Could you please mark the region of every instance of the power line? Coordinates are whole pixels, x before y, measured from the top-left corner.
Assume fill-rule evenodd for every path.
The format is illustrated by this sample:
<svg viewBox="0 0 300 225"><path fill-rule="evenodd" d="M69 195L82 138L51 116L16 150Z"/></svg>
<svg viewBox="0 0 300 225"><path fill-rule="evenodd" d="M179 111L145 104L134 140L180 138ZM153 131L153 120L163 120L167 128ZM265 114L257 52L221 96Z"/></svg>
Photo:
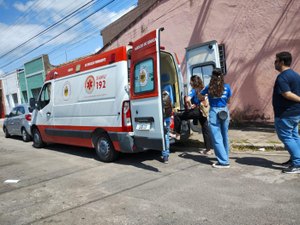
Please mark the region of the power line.
<svg viewBox="0 0 300 225"><path fill-rule="evenodd" d="M1 59L9 54L13 52L17 49L23 46L33 40L37 37L45 33L54 27L59 24L63 21L70 18L75 15L76 15L77 12L84 8L88 5L94 1L95 0L92 0L88 2L74 11L69 14L58 21L45 29L37 34L26 41L20 44L14 48L3 54L0 58Z"/></svg>
<svg viewBox="0 0 300 225"><path fill-rule="evenodd" d="M57 35L53 37L47 41L41 44L28 52L21 56L5 64L0 67L4 68L13 63L17 60L21 59L22 58L39 48L53 40L60 36L64 33L76 26L93 15L104 8L111 4L111 3L115 1L116 0L111 0L103 6L102 6L92 13L82 19L78 22L73 25Z"/></svg>
<svg viewBox="0 0 300 225"><path fill-rule="evenodd" d="M80 32L84 35L80 36L80 38L76 37L69 41L69 43L68 50L75 49L81 42L86 41L90 39L95 38L94 34L99 34L99 30L103 29L103 27L109 25L107 24L104 25L100 26L99 25L95 25L87 27L83 30ZM46 54L50 54L49 55L61 49L66 46L60 46L58 47L53 49L49 52ZM120 15L118 14L108 18L114 22L116 18L120 17ZM127 3L126 1L122 1L122 3L117 5L120 7L120 5L125 5L132 0L127 0ZM60 56L66 53L65 52L60 54L58 55ZM133 4L130 8L134 6L136 6L136 4ZM94 30L97 29L97 31ZM75 42L73 41L76 40Z"/></svg>

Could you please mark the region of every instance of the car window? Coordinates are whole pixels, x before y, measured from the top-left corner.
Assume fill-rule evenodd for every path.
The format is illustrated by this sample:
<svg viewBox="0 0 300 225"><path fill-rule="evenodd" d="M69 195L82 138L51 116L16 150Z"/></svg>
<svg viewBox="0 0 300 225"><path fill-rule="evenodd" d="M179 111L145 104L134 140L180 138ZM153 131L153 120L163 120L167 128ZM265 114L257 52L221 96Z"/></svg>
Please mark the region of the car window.
<svg viewBox="0 0 300 225"><path fill-rule="evenodd" d="M12 108L14 109L10 112L9 117L13 117L17 115L17 108Z"/></svg>
<svg viewBox="0 0 300 225"><path fill-rule="evenodd" d="M24 107L18 107L17 114L18 115L20 115L25 114L25 110Z"/></svg>

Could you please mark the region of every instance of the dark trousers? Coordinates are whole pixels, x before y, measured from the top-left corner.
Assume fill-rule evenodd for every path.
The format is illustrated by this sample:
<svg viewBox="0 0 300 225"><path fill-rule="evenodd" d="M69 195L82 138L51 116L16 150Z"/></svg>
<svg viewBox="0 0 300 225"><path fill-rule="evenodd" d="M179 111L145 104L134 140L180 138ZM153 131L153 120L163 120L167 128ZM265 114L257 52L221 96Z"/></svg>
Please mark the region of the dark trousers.
<svg viewBox="0 0 300 225"><path fill-rule="evenodd" d="M212 149L212 147L210 133L209 131L207 118L203 116L198 107L197 108L186 111L182 112L184 113L179 113L175 114L174 121L174 128L176 132L176 133L180 134L181 132L181 121L184 120L191 120L189 119L198 120L200 123L202 128L202 132L204 141L205 147L207 150Z"/></svg>

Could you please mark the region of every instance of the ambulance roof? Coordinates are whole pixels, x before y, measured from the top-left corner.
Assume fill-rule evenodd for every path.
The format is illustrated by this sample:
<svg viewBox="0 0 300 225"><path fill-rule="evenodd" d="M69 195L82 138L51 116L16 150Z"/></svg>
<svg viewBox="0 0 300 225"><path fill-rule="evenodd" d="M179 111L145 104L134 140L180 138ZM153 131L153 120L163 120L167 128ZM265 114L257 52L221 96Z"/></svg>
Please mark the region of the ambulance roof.
<svg viewBox="0 0 300 225"><path fill-rule="evenodd" d="M46 81L54 79L63 77L74 74L80 72L93 69L102 66L109 65L109 64L121 61L127 60L127 48L126 46L122 46L115 49L104 52L103 53L95 54L75 60L69 62L53 69L46 75Z"/></svg>

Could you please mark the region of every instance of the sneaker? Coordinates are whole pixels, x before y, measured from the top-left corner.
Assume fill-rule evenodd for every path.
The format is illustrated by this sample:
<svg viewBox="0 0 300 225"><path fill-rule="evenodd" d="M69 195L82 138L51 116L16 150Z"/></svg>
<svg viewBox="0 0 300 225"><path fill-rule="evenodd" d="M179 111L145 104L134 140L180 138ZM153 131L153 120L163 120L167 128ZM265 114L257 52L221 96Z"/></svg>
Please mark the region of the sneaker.
<svg viewBox="0 0 300 225"><path fill-rule="evenodd" d="M299 166L295 167L296 166L291 166L287 168L282 170L283 173L292 174L300 174L300 167Z"/></svg>
<svg viewBox="0 0 300 225"><path fill-rule="evenodd" d="M169 157L163 157L163 163L168 164L168 160L169 162L168 158Z"/></svg>
<svg viewBox="0 0 300 225"><path fill-rule="evenodd" d="M287 161L280 164L283 166L287 166L288 167L292 166L292 160L290 159Z"/></svg>
<svg viewBox="0 0 300 225"><path fill-rule="evenodd" d="M215 168L230 168L230 165L229 164L225 164L216 163L212 164L212 167Z"/></svg>
<svg viewBox="0 0 300 225"><path fill-rule="evenodd" d="M199 153L201 154L208 155L212 155L213 153L213 151L211 150L200 150Z"/></svg>

